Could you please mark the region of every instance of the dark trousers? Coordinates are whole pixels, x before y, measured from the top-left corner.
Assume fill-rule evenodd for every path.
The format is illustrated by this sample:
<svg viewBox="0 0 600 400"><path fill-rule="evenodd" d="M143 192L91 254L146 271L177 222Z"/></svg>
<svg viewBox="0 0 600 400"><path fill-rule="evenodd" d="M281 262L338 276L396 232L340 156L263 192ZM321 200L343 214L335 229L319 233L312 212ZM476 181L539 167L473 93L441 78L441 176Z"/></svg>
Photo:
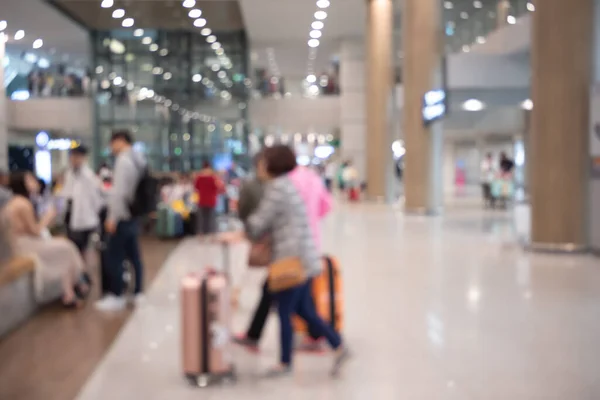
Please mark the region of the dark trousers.
<svg viewBox="0 0 600 400"><path fill-rule="evenodd" d="M329 178L326 178L325 181L325 185L327 190L330 192L333 190L333 180Z"/></svg>
<svg viewBox="0 0 600 400"><path fill-rule="evenodd" d="M139 224L137 220L119 221L115 233L108 238L106 253L107 268L109 282L108 287L109 292L115 295L120 296L123 292L124 280L123 282L124 269L123 264L126 259L133 265L135 276L135 293L141 293L143 289L143 267L139 249L139 245L138 241L139 235Z"/></svg>
<svg viewBox="0 0 600 400"><path fill-rule="evenodd" d="M294 313L301 317L314 332L325 337L333 349L337 349L341 344L341 338L339 334L317 314L314 304L312 300L311 289L312 279L300 286L273 294L274 301L277 301L280 321L281 359L281 363L285 365L290 365L292 360L293 330L291 318Z"/></svg>
<svg viewBox="0 0 600 400"><path fill-rule="evenodd" d="M73 242L83 256L85 251L89 244L90 238L94 230L73 231L69 229L67 233L67 237Z"/></svg>
<svg viewBox="0 0 600 400"><path fill-rule="evenodd" d="M273 296L268 289L268 282L265 281L260 301L255 311L249 328L247 332L247 338L255 341L259 341L262 335L271 306L273 302ZM321 335L310 328L314 328L309 325L309 326L309 336L314 340L320 339ZM314 303L311 294L309 299L314 309Z"/></svg>
<svg viewBox="0 0 600 400"><path fill-rule="evenodd" d="M200 206L197 211L197 216L196 227L197 233L205 235L215 233L217 230L216 212L215 207L210 207Z"/></svg>

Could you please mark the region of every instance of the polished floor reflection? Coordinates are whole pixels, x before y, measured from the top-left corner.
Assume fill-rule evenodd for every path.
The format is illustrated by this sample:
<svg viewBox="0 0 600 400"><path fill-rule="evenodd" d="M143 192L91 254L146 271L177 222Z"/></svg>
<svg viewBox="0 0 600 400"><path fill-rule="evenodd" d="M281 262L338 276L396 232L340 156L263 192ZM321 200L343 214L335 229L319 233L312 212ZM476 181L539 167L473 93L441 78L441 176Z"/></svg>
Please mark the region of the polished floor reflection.
<svg viewBox="0 0 600 400"><path fill-rule="evenodd" d="M600 357L600 319L596 316L600 303L600 262L590 257L535 255L524 253L515 245L511 216L501 212L486 212L470 207L454 207L440 218L406 217L399 212L384 206L355 206L345 205L329 218L325 225L325 250L338 256L344 269L346 310L346 339L356 355L340 379L332 380L326 375L331 363L329 356L299 355L296 360L294 377L276 381L260 380L258 374L276 360L278 354L276 317L272 316L260 355L252 355L239 348L234 351L240 378L235 385L199 390L188 387L180 374L180 358L178 284L182 275L218 258L218 249L200 246L196 240L185 241L171 256L150 290L148 305L136 311L105 358L80 394L79 400L172 399L283 399L341 399L345 400L388 399L556 400L600 398L600 382L597 364ZM260 270L243 274L242 305L234 320L235 329L242 330L254 304L262 277Z"/></svg>

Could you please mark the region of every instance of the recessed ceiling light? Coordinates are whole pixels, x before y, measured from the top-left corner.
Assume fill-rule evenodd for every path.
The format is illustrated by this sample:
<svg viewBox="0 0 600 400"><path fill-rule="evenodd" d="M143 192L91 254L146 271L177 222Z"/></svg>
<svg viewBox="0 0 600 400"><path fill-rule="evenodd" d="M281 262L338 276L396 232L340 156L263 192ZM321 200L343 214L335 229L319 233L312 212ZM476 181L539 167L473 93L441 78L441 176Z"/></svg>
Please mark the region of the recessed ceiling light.
<svg viewBox="0 0 600 400"><path fill-rule="evenodd" d="M479 36L476 38L476 42L480 44L484 44L486 41L485 37L483 36Z"/></svg>
<svg viewBox="0 0 600 400"><path fill-rule="evenodd" d="M521 107L526 110L532 110L534 106L533 101L530 99L526 99L521 103Z"/></svg>
<svg viewBox="0 0 600 400"><path fill-rule="evenodd" d="M163 75L163 79L166 80L168 80L172 78L172 73L168 72L165 72Z"/></svg>
<svg viewBox="0 0 600 400"><path fill-rule="evenodd" d="M316 78L317 79L315 75L311 74L306 77L306 81L310 83L312 83L316 82Z"/></svg>
<svg viewBox="0 0 600 400"><path fill-rule="evenodd" d="M463 19L468 19L469 17L468 13L464 11L460 13L460 17Z"/></svg>
<svg viewBox="0 0 600 400"><path fill-rule="evenodd" d="M103 0L101 4L101 7L104 8L109 8L113 6L114 4L114 0Z"/></svg>
<svg viewBox="0 0 600 400"><path fill-rule="evenodd" d="M97 66L95 70L96 74L101 74L104 70L103 66L99 65L101 66Z"/></svg>
<svg viewBox="0 0 600 400"><path fill-rule="evenodd" d="M214 65L213 63L211 67L212 71L216 72L219 71L220 67L219 65L215 63Z"/></svg>
<svg viewBox="0 0 600 400"><path fill-rule="evenodd" d="M317 7L324 9L329 7L330 5L330 1L328 0L318 0L316 3Z"/></svg>
<svg viewBox="0 0 600 400"><path fill-rule="evenodd" d="M200 82L202 79L202 75L200 74L194 74L192 78L193 82Z"/></svg>
<svg viewBox="0 0 600 400"><path fill-rule="evenodd" d="M116 19L123 18L125 15L125 11L122 9L115 9L112 14L112 17Z"/></svg>
<svg viewBox="0 0 600 400"><path fill-rule="evenodd" d="M221 79L225 79L226 77L227 76L225 71L219 71L218 76Z"/></svg>
<svg viewBox="0 0 600 400"><path fill-rule="evenodd" d="M150 51L153 52L157 51L159 46L155 43L154 43L150 45L149 48Z"/></svg>
<svg viewBox="0 0 600 400"><path fill-rule="evenodd" d="M206 41L209 43L213 43L217 41L217 39L215 35L211 35L207 37Z"/></svg>
<svg viewBox="0 0 600 400"><path fill-rule="evenodd" d="M117 85L121 85L123 83L123 79L121 77L117 76L113 79L113 84L119 86Z"/></svg>
<svg viewBox="0 0 600 400"><path fill-rule="evenodd" d="M453 3L450 1L445 1L444 3L444 7L447 9L453 9Z"/></svg>
<svg viewBox="0 0 600 400"><path fill-rule="evenodd" d="M321 42L317 39L310 39L308 42L308 46L312 48L318 47L320 43Z"/></svg>
<svg viewBox="0 0 600 400"><path fill-rule="evenodd" d="M463 103L462 108L467 111L480 111L484 109L485 108L485 104L479 100L475 99L469 99Z"/></svg>
<svg viewBox="0 0 600 400"><path fill-rule="evenodd" d="M199 18L194 21L193 25L197 27L204 27L207 23L206 19L202 18Z"/></svg>
<svg viewBox="0 0 600 400"><path fill-rule="evenodd" d="M202 11L199 9L191 9L188 14L189 17L192 18L198 18L202 15Z"/></svg>
<svg viewBox="0 0 600 400"><path fill-rule="evenodd" d="M168 49L164 48L160 50L159 53L160 56L164 56L168 55L169 52Z"/></svg>
<svg viewBox="0 0 600 400"><path fill-rule="evenodd" d="M196 5L196 1L194 0L184 0L182 4L184 6L182 7L190 8L194 7Z"/></svg>
<svg viewBox="0 0 600 400"><path fill-rule="evenodd" d="M33 47L34 49L38 49L42 47L43 45L43 40L41 39L36 39L33 43Z"/></svg>
<svg viewBox="0 0 600 400"><path fill-rule="evenodd" d="M512 15L508 15L510 16L507 16L507 23L510 24L516 24L516 17Z"/></svg>
<svg viewBox="0 0 600 400"><path fill-rule="evenodd" d="M316 39L320 38L322 36L322 32L319 30L312 30L310 33L310 37Z"/></svg>
<svg viewBox="0 0 600 400"><path fill-rule="evenodd" d="M216 43L212 43L211 48L214 50L221 48L221 44L218 42L214 42Z"/></svg>
<svg viewBox="0 0 600 400"><path fill-rule="evenodd" d="M133 34L135 37L139 37L143 36L144 32L144 30L142 29L136 29Z"/></svg>
<svg viewBox="0 0 600 400"><path fill-rule="evenodd" d="M146 45L150 45L152 42L152 38L147 36L142 39L142 43Z"/></svg>
<svg viewBox="0 0 600 400"><path fill-rule="evenodd" d="M535 11L535 6L532 2L528 2L527 5L527 7L528 11L533 12Z"/></svg>
<svg viewBox="0 0 600 400"><path fill-rule="evenodd" d="M219 48L215 50L215 53L218 55L222 55L224 54L224 50L221 48Z"/></svg>
<svg viewBox="0 0 600 400"><path fill-rule="evenodd" d="M19 30L15 33L14 38L14 40L20 40L24 38L25 34L24 30Z"/></svg>
<svg viewBox="0 0 600 400"><path fill-rule="evenodd" d="M125 18L122 22L122 26L125 27L132 27L134 24L134 19L132 18Z"/></svg>
<svg viewBox="0 0 600 400"><path fill-rule="evenodd" d="M1 20L0 23L0 31L4 31L7 27L7 22L5 20Z"/></svg>
<svg viewBox="0 0 600 400"><path fill-rule="evenodd" d="M474 0L473 4L474 8L479 9L481 9L483 6L481 1L479 0Z"/></svg>
<svg viewBox="0 0 600 400"><path fill-rule="evenodd" d="M314 17L318 20L323 20L327 18L327 13L324 11L320 10L320 11L315 12Z"/></svg>
<svg viewBox="0 0 600 400"><path fill-rule="evenodd" d="M163 73L163 69L160 67L155 67L152 69L152 73L155 75L159 75Z"/></svg>
<svg viewBox="0 0 600 400"><path fill-rule="evenodd" d="M212 32L210 28L204 28L201 30L201 34L204 36L209 36Z"/></svg>
<svg viewBox="0 0 600 400"><path fill-rule="evenodd" d="M323 29L324 25L325 24L321 21L313 21L311 25L312 29L318 30Z"/></svg>

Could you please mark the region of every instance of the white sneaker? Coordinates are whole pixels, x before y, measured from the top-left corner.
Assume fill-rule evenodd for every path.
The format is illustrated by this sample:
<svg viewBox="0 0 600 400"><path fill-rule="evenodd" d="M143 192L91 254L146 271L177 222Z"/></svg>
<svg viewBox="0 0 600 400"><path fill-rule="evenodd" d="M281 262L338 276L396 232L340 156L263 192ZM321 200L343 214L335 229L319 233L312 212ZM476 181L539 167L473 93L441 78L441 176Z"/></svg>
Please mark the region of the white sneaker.
<svg viewBox="0 0 600 400"><path fill-rule="evenodd" d="M95 303L95 308L101 311L110 312L114 312L124 310L126 306L126 301L124 298L116 296L112 294L106 295L100 300Z"/></svg>

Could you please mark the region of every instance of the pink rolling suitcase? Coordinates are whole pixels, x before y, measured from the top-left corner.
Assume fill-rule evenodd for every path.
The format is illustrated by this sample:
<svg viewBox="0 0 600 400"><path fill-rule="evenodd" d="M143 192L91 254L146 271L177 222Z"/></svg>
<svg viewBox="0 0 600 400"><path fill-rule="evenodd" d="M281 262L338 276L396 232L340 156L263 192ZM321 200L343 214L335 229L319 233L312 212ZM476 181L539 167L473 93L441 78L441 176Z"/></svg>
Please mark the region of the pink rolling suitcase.
<svg viewBox="0 0 600 400"><path fill-rule="evenodd" d="M193 386L205 387L212 383L235 379L235 371L232 359L230 339L230 296L228 279L224 274L208 270L206 272L188 275L183 279L181 292L182 310L182 358L184 375Z"/></svg>

